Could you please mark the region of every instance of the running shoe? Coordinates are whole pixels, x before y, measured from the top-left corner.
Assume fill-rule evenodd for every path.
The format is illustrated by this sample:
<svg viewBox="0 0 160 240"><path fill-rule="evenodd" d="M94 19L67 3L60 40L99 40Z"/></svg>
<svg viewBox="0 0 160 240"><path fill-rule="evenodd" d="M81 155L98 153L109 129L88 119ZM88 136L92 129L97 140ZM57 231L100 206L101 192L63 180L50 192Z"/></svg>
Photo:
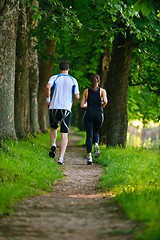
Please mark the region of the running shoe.
<svg viewBox="0 0 160 240"><path fill-rule="evenodd" d="M64 159L60 157L58 159L58 164L60 165L64 165Z"/></svg>
<svg viewBox="0 0 160 240"><path fill-rule="evenodd" d="M49 157L54 158L56 153L56 146L53 146L50 148Z"/></svg>
<svg viewBox="0 0 160 240"><path fill-rule="evenodd" d="M94 156L95 158L99 158L100 154L100 151L97 145L94 149Z"/></svg>
<svg viewBox="0 0 160 240"><path fill-rule="evenodd" d="M88 157L87 160L87 165L89 165L93 164L92 157Z"/></svg>

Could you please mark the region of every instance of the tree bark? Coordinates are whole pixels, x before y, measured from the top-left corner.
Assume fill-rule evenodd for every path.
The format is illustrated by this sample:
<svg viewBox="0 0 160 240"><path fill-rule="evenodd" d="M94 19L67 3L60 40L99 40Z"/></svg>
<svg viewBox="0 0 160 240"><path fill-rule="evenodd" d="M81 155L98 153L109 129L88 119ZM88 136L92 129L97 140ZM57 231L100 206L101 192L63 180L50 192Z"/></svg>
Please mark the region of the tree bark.
<svg viewBox="0 0 160 240"><path fill-rule="evenodd" d="M29 68L28 64L29 60L28 55L28 34L27 17L26 6L25 2L22 2L20 7L18 23L17 40L17 46L16 51L17 55L16 62L16 74L15 95L15 123L16 133L18 138L25 138L29 132L30 128L30 123L29 102Z"/></svg>
<svg viewBox="0 0 160 240"><path fill-rule="evenodd" d="M108 104L105 110L106 122L105 120L106 132L106 142L107 146L115 146L120 145L125 148L126 144L127 128L128 124L127 105L128 81L130 65L132 55L133 45L129 43L131 43L131 37L129 34L126 38L120 33L117 37L116 35L113 45L111 60L108 76L106 84L106 88L108 96Z"/></svg>
<svg viewBox="0 0 160 240"><path fill-rule="evenodd" d="M30 101L30 129L31 133L40 132L40 128L38 118L38 96L39 78L39 73L38 56L38 52L36 48L35 47L37 43L37 39L36 38L29 35L29 83ZM32 16L33 14L31 10L29 8L28 16L28 20L30 28L32 28L34 24L38 24L34 21L34 23L32 22ZM36 0L32 3L35 5L38 5L38 2Z"/></svg>
<svg viewBox="0 0 160 240"><path fill-rule="evenodd" d="M48 55L48 60L45 60L42 55L40 55L39 60L39 83L38 98L39 116L39 121L40 129L42 132L46 132L47 131L49 126L48 113L48 108L46 103L45 88L46 85L48 81L52 74L53 68L53 58L54 58L56 42L54 41L47 40L46 43L46 52Z"/></svg>
<svg viewBox="0 0 160 240"><path fill-rule="evenodd" d="M35 51L33 48L35 44L34 41L36 40L32 38L30 38L30 44L31 44L30 48L30 52L29 54L30 58L29 75L29 79L30 97L30 129L31 133L40 132L40 128L38 118L38 98L37 100L38 95L39 79L39 75L38 60L38 56L36 48Z"/></svg>
<svg viewBox="0 0 160 240"><path fill-rule="evenodd" d="M8 138L12 138L16 139L15 127L14 120L14 95L15 87L14 89L15 81L15 69L16 47L16 41L17 23L18 15L19 1L15 0L1 0L0 7L0 139Z"/></svg>
<svg viewBox="0 0 160 240"><path fill-rule="evenodd" d="M109 50L107 47L104 55L103 55L102 59L101 63L102 61L101 74L101 87L104 88L106 84L106 80L108 75L110 62L111 61L111 57L109 51Z"/></svg>

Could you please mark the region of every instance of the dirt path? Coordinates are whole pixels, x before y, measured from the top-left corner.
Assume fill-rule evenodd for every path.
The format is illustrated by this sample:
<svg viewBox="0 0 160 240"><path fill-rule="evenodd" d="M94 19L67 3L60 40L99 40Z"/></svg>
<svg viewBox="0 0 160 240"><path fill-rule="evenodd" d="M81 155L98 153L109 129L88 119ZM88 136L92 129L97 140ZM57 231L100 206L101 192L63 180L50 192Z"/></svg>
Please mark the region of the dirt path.
<svg viewBox="0 0 160 240"><path fill-rule="evenodd" d="M53 192L44 196L39 196L25 200L18 204L17 210L14 216L6 217L0 220L0 240L37 240L41 239L52 240L119 240L130 240L134 239L131 233L135 226L129 220L125 219L118 207L112 203L110 196L104 196L104 194L98 193L96 188L97 186L99 177L102 173L102 169L96 164L89 166L86 165L86 160L84 157L85 149L82 147L75 146L76 141L80 139L71 132L72 136L70 139L68 148L66 154L65 165L60 167L64 168L64 179L56 182Z"/></svg>

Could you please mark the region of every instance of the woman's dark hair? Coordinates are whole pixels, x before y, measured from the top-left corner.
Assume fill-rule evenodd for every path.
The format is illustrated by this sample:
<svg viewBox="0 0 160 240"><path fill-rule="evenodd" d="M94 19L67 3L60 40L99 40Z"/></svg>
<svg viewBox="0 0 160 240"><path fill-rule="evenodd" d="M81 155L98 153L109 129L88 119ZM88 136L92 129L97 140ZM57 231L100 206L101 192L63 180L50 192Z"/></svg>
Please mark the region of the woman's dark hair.
<svg viewBox="0 0 160 240"><path fill-rule="evenodd" d="M65 61L62 61L59 65L59 69L63 71L65 70L69 70L69 63Z"/></svg>
<svg viewBox="0 0 160 240"><path fill-rule="evenodd" d="M90 78L91 85L91 89L94 90L98 89L97 88L97 83L101 82L100 81L100 76L97 74L92 74Z"/></svg>

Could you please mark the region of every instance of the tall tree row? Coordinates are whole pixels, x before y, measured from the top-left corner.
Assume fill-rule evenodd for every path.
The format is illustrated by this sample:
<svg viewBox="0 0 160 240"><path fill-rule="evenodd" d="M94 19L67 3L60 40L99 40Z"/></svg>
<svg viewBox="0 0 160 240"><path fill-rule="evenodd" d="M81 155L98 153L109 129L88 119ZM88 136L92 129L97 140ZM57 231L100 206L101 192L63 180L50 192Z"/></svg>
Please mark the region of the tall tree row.
<svg viewBox="0 0 160 240"><path fill-rule="evenodd" d="M96 1L90 0L81 1L75 0L70 1L52 0L21 0L17 1L11 0L0 1L0 97L0 139L7 138L26 138L30 133L39 132L45 132L48 127L48 110L45 101L45 93L44 89L47 82L54 69L58 71L57 67L60 60L65 58L70 62L71 66L70 74L75 76L79 83L81 93L88 86L90 74L97 72L101 75L102 85L107 90L109 102L105 110L105 121L102 130L103 134L106 139L106 144L112 146L121 145L125 148L128 120L128 109L133 112L132 107L127 107L128 99L128 89L129 85L135 86L141 85L150 92L157 94L159 91L158 82L159 76L158 71L159 52L158 37L160 31L158 13L159 6L156 0L149 0L146 4L146 0L126 1L111 0L107 1L98 0ZM137 101L132 101L135 103L134 108L138 110L136 116L142 116L142 111L141 105L135 107ZM78 119L78 113L82 114L78 105L74 112L75 119ZM150 64L151 60L146 57L152 55L153 65ZM129 104L134 96L130 94ZM145 114L146 118L154 116ZM155 112L155 118L159 115ZM147 62L142 60L147 58Z"/></svg>
<svg viewBox="0 0 160 240"><path fill-rule="evenodd" d="M63 7L61 1L55 1L49 0L46 4L46 1L28 0L21 1L7 0L0 2L0 21L1 25L0 30L0 98L0 140L11 138L27 138L28 134L32 134L36 132L43 132L47 131L49 126L48 121L48 108L45 99L45 86L52 73L55 51L56 42L55 38L67 24L66 19L70 22L78 21L76 17ZM56 16L60 19L59 23L57 25Z"/></svg>
<svg viewBox="0 0 160 240"><path fill-rule="evenodd" d="M37 44L36 38L31 36L30 31L34 23L32 17L33 13L31 7L29 7L26 1L5 1L1 6L1 26L0 31L1 41L0 50L1 64L0 68L1 74L0 85L0 109L1 107L0 115L0 139L9 138L26 138L30 132L31 133L40 132L40 130L38 115L38 100L39 78L39 68L38 53L35 47ZM43 131L47 130L48 126L46 123L46 127ZM35 0L33 4L37 4ZM43 98L43 102L45 102L45 98ZM43 93L44 89L42 89Z"/></svg>

